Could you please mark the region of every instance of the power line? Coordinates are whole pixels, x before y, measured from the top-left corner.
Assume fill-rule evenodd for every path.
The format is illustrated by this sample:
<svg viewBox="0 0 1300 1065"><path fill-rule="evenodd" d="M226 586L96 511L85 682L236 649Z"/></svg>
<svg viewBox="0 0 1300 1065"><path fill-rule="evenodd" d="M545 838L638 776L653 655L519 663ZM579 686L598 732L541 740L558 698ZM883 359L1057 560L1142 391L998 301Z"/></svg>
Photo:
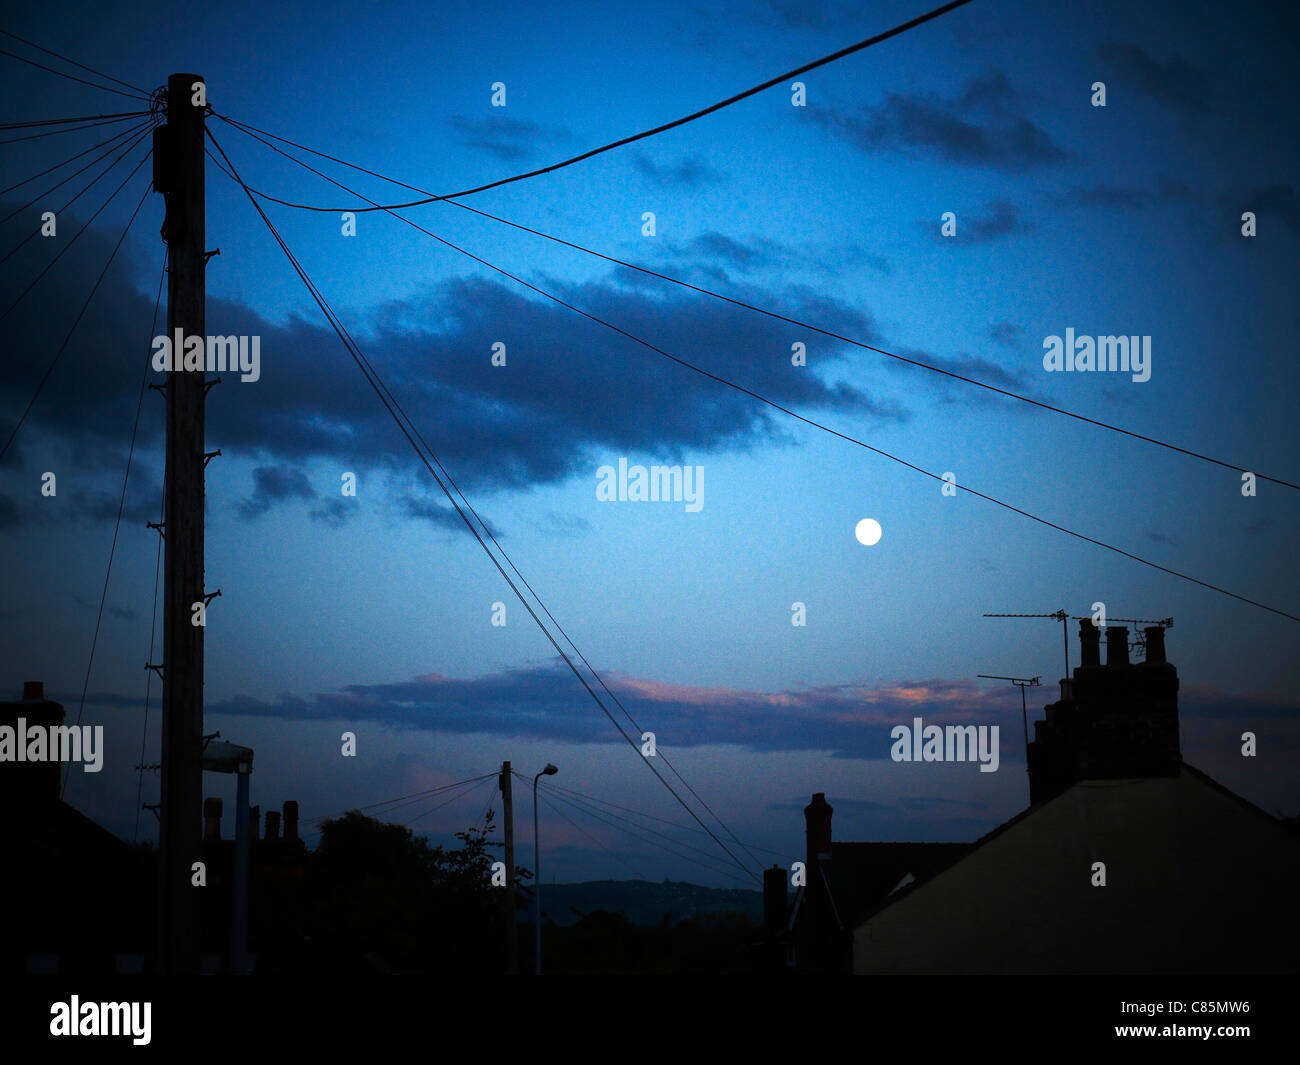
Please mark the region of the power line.
<svg viewBox="0 0 1300 1065"><path fill-rule="evenodd" d="M272 201L296 208L328 213L348 211L355 213L413 207L441 200L471 195L559 170L612 150L659 134L684 125L723 109L795 77L875 45L930 21L967 4L971 0L955 0L949 3L888 30L809 63L803 65L702 109L672 121L620 139L548 166L449 194L403 203L365 207L327 207L294 203L259 194Z"/></svg>
<svg viewBox="0 0 1300 1065"><path fill-rule="evenodd" d="M79 152L65 160L47 168L28 178L0 190L0 195L6 194L18 188L67 165L84 155L94 150L131 135L143 128L143 123L123 131L120 131L107 139L99 142Z"/></svg>
<svg viewBox="0 0 1300 1065"><path fill-rule="evenodd" d="M1240 473L1253 472L1258 479L1299 490L1300 484L1247 469L1202 453L1071 411L923 361L898 354L792 317L714 291L632 262L615 257L445 197L437 197L451 205L476 215L536 236L616 265L656 278L770 318L794 325L868 351L993 392L999 395L1148 443ZM261 134L358 171L418 192L428 191L227 117L217 115L224 121L313 173L336 184L331 178L257 135Z"/></svg>
<svg viewBox="0 0 1300 1065"><path fill-rule="evenodd" d="M601 816L605 811L596 811L579 801L555 792L551 797L556 801L565 802L596 820L625 833L651 846L657 847L681 859L706 869L716 874L744 881L728 868L722 867L681 852L666 844L644 836L634 829L649 832L654 831L621 818L626 823L622 826ZM707 859L713 856L684 842L673 840L664 834L655 832L661 838L704 855ZM752 876L749 871L742 866L742 870L748 875Z"/></svg>
<svg viewBox="0 0 1300 1065"><path fill-rule="evenodd" d="M108 156L121 147L121 142L134 135L143 133L146 123L137 126L127 130L121 131L105 141L93 147L100 147L106 144L112 145L97 157L15 209L0 219L0 224L4 223L23 212L54 192L65 184ZM77 196L55 212L56 215L64 211L99 180L112 169L111 165L93 181L83 188ZM1 262L6 261L10 257L39 231L39 227L13 249L5 255ZM41 176L51 170L58 169L75 160L75 156L35 176ZM130 146L122 154L129 154ZM137 138L136 144L143 138ZM27 183L21 181L19 185ZM26 181L35 180L30 178ZM83 152L77 156L87 153Z"/></svg>
<svg viewBox="0 0 1300 1065"><path fill-rule="evenodd" d="M154 659L155 642L163 542L161 531L165 518L166 485L164 480L162 499L160 506L159 533L156 551L155 576L151 622L149 656L145 667L146 679L146 697L144 717L142 727L141 751L139 761L141 765L138 772L135 826L133 832L133 842L138 842L140 814L143 808L142 803L143 766L147 744L149 713L154 670L148 666Z"/></svg>
<svg viewBox="0 0 1300 1065"><path fill-rule="evenodd" d="M129 119L123 118L118 118L105 121L97 121L78 126L69 126L40 133L24 135L0 140L0 144L11 144L45 138L51 136L110 126ZM147 117L149 112L140 112L139 115Z"/></svg>
<svg viewBox="0 0 1300 1065"><path fill-rule="evenodd" d="M569 302L466 250L412 221L389 210L392 216L459 253L535 292L543 297L617 333L687 369L742 393L799 421L870 451L941 483L947 483L941 474L928 470L898 456L797 412L746 387L680 358L616 325ZM1300 616L1269 605L1155 562L1106 542L1073 530L964 484L963 491L1052 529L1107 550L1154 569L1294 621L1300 621ZM361 195L299 160L294 161L355 195ZM254 192L235 175L230 174L241 186L255 205Z"/></svg>
<svg viewBox="0 0 1300 1065"><path fill-rule="evenodd" d="M43 278L48 272L77 241L99 214L112 202L152 153L151 148L126 178L56 254L29 284L0 315L0 321L4 320ZM56 215L68 209L76 200L121 163L124 158L145 138L147 130L123 150L109 165L62 207L57 210ZM40 231L39 226L0 259L1 264L10 258Z"/></svg>
<svg viewBox="0 0 1300 1065"><path fill-rule="evenodd" d="M496 538L489 525L479 514L442 464L438 463L440 469L453 489L485 532L496 549L519 579L604 691L609 695L638 733L644 732L641 725L636 722L618 697L609 687L551 612ZM661 751L657 756L662 757L665 765L690 792L701 805L738 846L745 849L760 871L764 865L745 846L676 768L665 753Z"/></svg>
<svg viewBox="0 0 1300 1065"><path fill-rule="evenodd" d="M84 709L86 696L108 591L115 551L123 513L131 465L135 448L140 416L144 395L144 385L147 381L148 371L148 361L146 368L138 401L117 515L115 522L103 587L83 685L76 723L79 729ZM45 382L80 320L108 270L132 225L150 190L148 185L130 218L84 304L57 355L42 379L41 386ZM60 799L66 791L73 764L69 762L68 769L64 777L60 792ZM152 328L156 327L158 303L156 303ZM159 302L161 295L161 281L159 291ZM30 402L27 409L31 409ZM15 435L18 427L14 431Z"/></svg>
<svg viewBox="0 0 1300 1065"><path fill-rule="evenodd" d="M409 827L419 820L454 802L480 791L488 781L480 780L477 784L464 791L409 819L403 823L404 827Z"/></svg>
<svg viewBox="0 0 1300 1065"><path fill-rule="evenodd" d="M149 115L150 111L135 111L131 112L102 114L97 115L26 121L0 124L0 131L5 131L26 128L87 122L91 123L113 121L134 117L144 117Z"/></svg>
<svg viewBox="0 0 1300 1065"><path fill-rule="evenodd" d="M416 443L417 436L438 468L445 470L433 451L351 337L284 241L256 199L243 183L234 166L209 128L205 131L230 168L230 175L240 186L264 222L345 347L430 474L503 578L565 663L621 735L664 786L742 870L753 875L718 837L707 826L663 777L649 760L641 757L637 741L628 736L514 583Z"/></svg>
<svg viewBox="0 0 1300 1065"><path fill-rule="evenodd" d="M563 809L548 796L539 791L539 800L602 850L607 853L640 879L648 880L644 873L631 865L617 852L608 847L571 818Z"/></svg>
<svg viewBox="0 0 1300 1065"><path fill-rule="evenodd" d="M142 806L143 769L148 733L148 724L154 671L146 665L146 693L137 784L137 793L133 842L138 842L139 823ZM152 663L154 659L158 596L161 569L163 538L161 534L165 518L166 491L164 482L163 497L160 504L160 516L157 542L149 652L146 663ZM151 337L156 334L156 325L168 263L168 251L164 244L164 253L151 329ZM146 389L151 357L147 361L141 384L141 400ZM137 406L136 427L138 428L140 410ZM133 449L136 431L133 427L132 444ZM128 459L127 473L129 477L130 463ZM125 493L125 479L123 498Z"/></svg>
<svg viewBox="0 0 1300 1065"><path fill-rule="evenodd" d="M0 460L7 453L67 346L116 254L150 190L151 184L146 189L131 218L114 248L113 252L83 305L78 313L77 317L41 378L31 398L0 451ZM147 155L136 167L136 171L150 157ZM134 170L127 180L135 174Z"/></svg>
<svg viewBox="0 0 1300 1065"><path fill-rule="evenodd" d="M346 810L338 813L313 819L310 823L318 825L327 820L331 820L353 811L359 812L393 804L403 803L407 800L417 800L464 785L478 782L496 776L494 772L445 785L435 787L418 792L357 807L350 807Z"/></svg>
<svg viewBox="0 0 1300 1065"><path fill-rule="evenodd" d="M121 96L134 99L150 100L148 95L138 91L129 93L90 81L44 65L6 50L0 49L0 54L66 79Z"/></svg>
<svg viewBox="0 0 1300 1065"><path fill-rule="evenodd" d="M688 842L677 840L665 833L651 827L640 824L611 811L592 806L588 802L572 797L576 794L566 789L567 793L563 798L584 808L588 808L596 814L604 814L632 827L651 834L678 846L686 848L708 859L712 860L715 856L709 852L703 850Z"/></svg>
<svg viewBox="0 0 1300 1065"><path fill-rule="evenodd" d="M558 790L610 807L630 813L671 826L683 831L698 833L700 829L628 807L594 796L588 795L577 790L561 786L552 782L547 786L554 790ZM755 844L747 844L742 846L785 858L787 852L762 847Z"/></svg>
<svg viewBox="0 0 1300 1065"><path fill-rule="evenodd" d="M148 92L133 84L121 80L78 62L57 52L48 49L8 31L0 30L0 34L36 49L43 53L59 59L71 65L129 89L148 98Z"/></svg>

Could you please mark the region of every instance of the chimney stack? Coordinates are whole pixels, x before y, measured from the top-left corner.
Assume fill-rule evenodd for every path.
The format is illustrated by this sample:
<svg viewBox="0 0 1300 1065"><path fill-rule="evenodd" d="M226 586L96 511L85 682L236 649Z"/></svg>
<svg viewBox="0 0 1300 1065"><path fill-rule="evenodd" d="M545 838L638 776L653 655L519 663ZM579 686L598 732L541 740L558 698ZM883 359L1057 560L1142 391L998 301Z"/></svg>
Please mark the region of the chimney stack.
<svg viewBox="0 0 1300 1065"><path fill-rule="evenodd" d="M1062 686L1062 699L1044 708L1044 718L1034 723L1034 737L1027 750L1032 804L1049 801L1078 781L1093 779L1129 779L1178 776L1182 764L1178 720L1178 680L1176 668L1167 661L1163 626L1146 627L1147 658L1139 667L1129 663L1127 627L1107 626L1107 665L1103 668L1087 668L1098 664L1099 630L1086 620L1079 625L1084 664L1075 669L1071 684Z"/></svg>
<svg viewBox="0 0 1300 1065"><path fill-rule="evenodd" d="M763 880L764 906L764 923L766 932L770 935L777 935L784 930L787 919L787 871L778 865L764 871Z"/></svg>
<svg viewBox="0 0 1300 1065"><path fill-rule="evenodd" d="M1086 667L1097 667L1101 665L1100 654L1100 631L1090 618L1081 618L1080 622L1081 666Z"/></svg>
<svg viewBox="0 0 1300 1065"><path fill-rule="evenodd" d="M1151 626L1144 629L1146 648L1145 661L1150 664L1164 664L1166 660L1163 626Z"/></svg>
<svg viewBox="0 0 1300 1065"><path fill-rule="evenodd" d="M298 838L299 805L296 800L287 800L283 805L283 815L284 835L285 841L296 842Z"/></svg>
<svg viewBox="0 0 1300 1065"><path fill-rule="evenodd" d="M223 807L223 800L219 797L209 797L204 800L204 808L205 827L204 840L220 840L221 836L220 824Z"/></svg>
<svg viewBox="0 0 1300 1065"><path fill-rule="evenodd" d="M265 838L268 840L278 840L280 833L280 811L269 810L266 815L265 824Z"/></svg>
<svg viewBox="0 0 1300 1065"><path fill-rule="evenodd" d="M810 869L814 864L819 856L830 857L832 840L831 825L833 809L826 801L824 793L815 793L810 804L805 807L807 858Z"/></svg>
<svg viewBox="0 0 1300 1065"><path fill-rule="evenodd" d="M1128 639L1128 628L1124 626L1108 626L1107 631L1107 667L1129 666Z"/></svg>
<svg viewBox="0 0 1300 1065"><path fill-rule="evenodd" d="M65 713L62 705L45 698L42 681L27 681L23 683L22 700L0 702L0 725L13 731L14 752L0 763L0 815L0 822L7 823L9 817L26 816L29 810L39 810L41 817L60 800L62 770L65 763L53 758L27 761L25 755L32 730L44 730L63 725Z"/></svg>

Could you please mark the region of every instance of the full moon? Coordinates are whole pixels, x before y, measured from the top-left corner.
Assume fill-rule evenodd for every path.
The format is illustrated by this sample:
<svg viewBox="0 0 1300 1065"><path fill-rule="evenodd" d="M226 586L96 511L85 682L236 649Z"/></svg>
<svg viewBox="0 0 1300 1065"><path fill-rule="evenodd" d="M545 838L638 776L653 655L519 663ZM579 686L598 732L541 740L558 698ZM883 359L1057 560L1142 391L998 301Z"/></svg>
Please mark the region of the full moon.
<svg viewBox="0 0 1300 1065"><path fill-rule="evenodd" d="M878 521L870 518L865 518L856 524L855 533L856 539L865 546L872 546L880 541L882 534L882 528Z"/></svg>

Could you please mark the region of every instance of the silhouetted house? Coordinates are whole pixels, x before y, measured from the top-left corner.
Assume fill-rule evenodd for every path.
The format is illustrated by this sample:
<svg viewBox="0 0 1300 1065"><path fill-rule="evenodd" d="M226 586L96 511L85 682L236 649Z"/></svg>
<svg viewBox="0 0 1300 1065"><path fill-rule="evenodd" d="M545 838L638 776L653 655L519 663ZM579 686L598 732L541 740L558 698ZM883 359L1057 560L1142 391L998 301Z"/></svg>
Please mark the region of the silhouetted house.
<svg viewBox="0 0 1300 1065"><path fill-rule="evenodd" d="M146 850L130 846L59 798L62 772L82 774L81 765L57 760L18 760L8 738L24 744L31 729L46 730L64 725L64 706L44 697L42 682L26 682L21 700L0 703L0 729L6 729L4 755L0 760L0 911L6 915L5 932L0 938L0 971L12 974L25 972L96 973L138 970L152 945L156 887L152 862Z"/></svg>
<svg viewBox="0 0 1300 1065"><path fill-rule="evenodd" d="M42 682L25 682L22 700L0 704L0 775L0 904L8 919L0 939L0 973L97 974L147 971L157 948L158 853L148 845L130 846L60 798L62 774L82 775L81 763L58 760L50 730L64 726L65 707L44 697ZM267 811L265 838L258 839L258 809L250 809L250 942L276 960L298 949L301 941L299 902L307 851L298 836L298 803L285 802L282 833L280 812ZM205 827L202 851L206 880L200 902L204 970L217 972L225 967L229 950L234 842L221 839L222 799L208 797L203 808ZM39 759L17 758L14 743L25 744L33 730L46 733ZM80 743L71 749L86 754Z"/></svg>
<svg viewBox="0 0 1300 1065"><path fill-rule="evenodd" d="M833 840L831 828L833 809L822 793L816 793L804 811L806 824L805 884L798 889L786 916L784 933L778 937L785 947L785 965L807 972L847 973L853 968L853 928L910 884L931 878L971 851L968 843L886 842L843 842ZM774 911L782 911L787 873L781 869L779 879L769 870L770 877L765 877L765 909L769 930L774 926Z"/></svg>
<svg viewBox="0 0 1300 1065"><path fill-rule="evenodd" d="M805 811L809 840L808 883L791 926L796 967L862 973L1264 973L1297 971L1300 942L1300 841L1291 827L1181 761L1175 668L1165 660L1163 628L1146 629L1146 660L1130 664L1126 628L1107 627L1107 663L1100 663L1099 630L1086 621L1081 625L1082 663L1061 685L1061 699L1047 707L1028 750L1031 807L960 851L932 852L923 844L832 844L829 806L819 793ZM915 872L863 909L859 905L907 865L921 867L931 854L930 873Z"/></svg>
<svg viewBox="0 0 1300 1065"><path fill-rule="evenodd" d="M249 807L249 942L252 970L258 972L275 971L300 951L302 938L301 901L308 851L299 836L299 809L297 801L289 800L283 803L283 812L267 810L263 835L259 834L260 806ZM202 847L208 880L201 911L203 970L211 972L226 971L229 961L235 857L234 827L232 822L229 839L222 836L224 803L220 797L206 797L203 804L204 828Z"/></svg>

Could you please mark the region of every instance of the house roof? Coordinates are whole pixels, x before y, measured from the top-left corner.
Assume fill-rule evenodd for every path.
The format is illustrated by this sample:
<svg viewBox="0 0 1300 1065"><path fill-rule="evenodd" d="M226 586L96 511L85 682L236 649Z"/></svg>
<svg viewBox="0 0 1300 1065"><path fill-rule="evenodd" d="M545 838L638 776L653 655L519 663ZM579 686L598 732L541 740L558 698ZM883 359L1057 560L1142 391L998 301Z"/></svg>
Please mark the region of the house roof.
<svg viewBox="0 0 1300 1065"><path fill-rule="evenodd" d="M851 928L886 903L892 893L904 883L924 882L950 866L970 851L972 844L944 842L832 842L831 860L821 865L834 910L842 927Z"/></svg>
<svg viewBox="0 0 1300 1065"><path fill-rule="evenodd" d="M885 895L854 921L856 971L897 972L1271 972L1300 940L1300 921L1288 914L1300 874L1300 844L1290 826L1184 762L1177 776L1079 781L1047 802L1032 806L981 837L945 868ZM1269 938L1231 933L1259 922L1273 930ZM1104 884L1095 880L1099 862L1106 873Z"/></svg>

